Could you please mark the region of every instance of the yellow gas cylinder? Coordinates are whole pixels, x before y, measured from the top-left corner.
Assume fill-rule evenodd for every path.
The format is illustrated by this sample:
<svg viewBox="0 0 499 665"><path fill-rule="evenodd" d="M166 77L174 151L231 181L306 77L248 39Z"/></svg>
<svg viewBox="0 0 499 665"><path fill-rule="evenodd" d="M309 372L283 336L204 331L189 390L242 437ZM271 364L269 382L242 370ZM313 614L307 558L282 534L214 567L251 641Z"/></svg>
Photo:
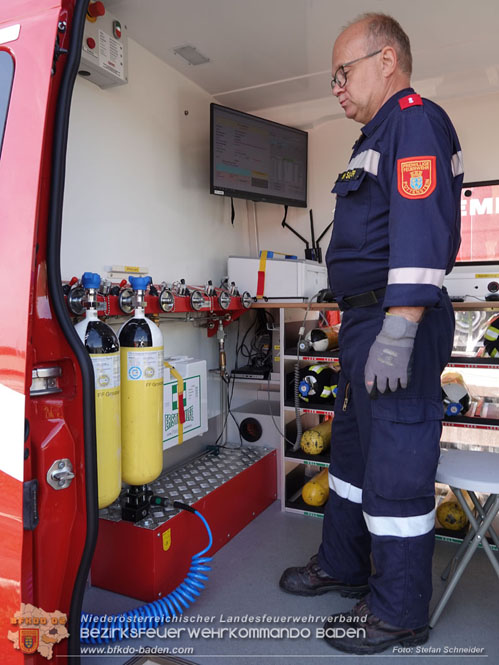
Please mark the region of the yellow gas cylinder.
<svg viewBox="0 0 499 665"><path fill-rule="evenodd" d="M330 444L331 438L331 420L327 420L304 431L300 442L300 446L305 453L312 455L317 455L323 453L327 449Z"/></svg>
<svg viewBox="0 0 499 665"><path fill-rule="evenodd" d="M329 494L329 473L327 468L325 468L304 485L302 489L302 497L305 503L312 506L321 506L326 502Z"/></svg>
<svg viewBox="0 0 499 665"><path fill-rule="evenodd" d="M76 331L87 349L93 364L95 380L95 404L97 455L98 493L99 508L103 508L114 502L121 490L121 447L120 402L120 360L118 339L112 328L98 319L97 308L97 291L101 282L99 274L86 272L82 278L82 284L87 293L86 299L88 306L85 319L75 326Z"/></svg>
<svg viewBox="0 0 499 665"><path fill-rule="evenodd" d="M123 325L119 333L121 360L122 451L122 479L130 485L143 485L153 481L161 474L163 463L163 367L164 359L162 334L158 326L145 317L144 300L145 292L151 277L129 277L130 282L135 293L135 308L134 317Z"/></svg>
<svg viewBox="0 0 499 665"><path fill-rule="evenodd" d="M436 514L438 521L443 528L451 530L459 531L468 525L469 521L464 511L453 492L449 490L445 497L439 505L437 509ZM474 506L471 499L466 491L463 491L463 495L468 505L473 512Z"/></svg>

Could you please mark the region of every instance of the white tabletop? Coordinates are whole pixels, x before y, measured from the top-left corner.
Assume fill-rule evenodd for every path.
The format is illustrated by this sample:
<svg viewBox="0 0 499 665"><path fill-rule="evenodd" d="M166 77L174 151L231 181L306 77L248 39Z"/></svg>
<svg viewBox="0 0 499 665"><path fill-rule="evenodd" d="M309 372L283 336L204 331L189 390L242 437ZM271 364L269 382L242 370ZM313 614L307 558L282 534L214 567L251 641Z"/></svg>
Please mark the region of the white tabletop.
<svg viewBox="0 0 499 665"><path fill-rule="evenodd" d="M437 470L436 478L437 482L444 483L457 488L487 493L499 493L499 453L495 453L475 451L452 450L442 450Z"/></svg>

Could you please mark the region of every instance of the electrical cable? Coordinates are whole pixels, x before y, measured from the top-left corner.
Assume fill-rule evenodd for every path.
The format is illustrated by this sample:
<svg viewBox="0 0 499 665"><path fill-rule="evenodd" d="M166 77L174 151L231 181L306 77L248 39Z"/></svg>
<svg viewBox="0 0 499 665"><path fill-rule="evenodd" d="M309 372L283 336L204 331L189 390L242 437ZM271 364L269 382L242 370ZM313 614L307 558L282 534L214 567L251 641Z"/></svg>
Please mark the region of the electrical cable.
<svg viewBox="0 0 499 665"><path fill-rule="evenodd" d="M80 628L81 642L87 644L98 644L107 643L129 639L131 630L141 631L156 627L183 613L197 598L205 587L204 582L208 580L206 573L212 568L207 565L213 558L204 556L210 549L213 543L213 537L209 526L204 516L192 507L177 501L170 502L174 507L191 512L197 516L203 523L208 534L209 541L206 547L192 556L190 568L182 583L166 596L150 603L117 615L106 614L102 615L84 614L81 618ZM98 637L93 637L91 631L97 628L99 633ZM99 637L103 632L107 637Z"/></svg>
<svg viewBox="0 0 499 665"><path fill-rule="evenodd" d="M289 443L292 447L296 442L289 440L277 424L274 416L272 412L272 405L270 397L270 374L267 381L267 389L269 412L274 426L277 430L285 442Z"/></svg>

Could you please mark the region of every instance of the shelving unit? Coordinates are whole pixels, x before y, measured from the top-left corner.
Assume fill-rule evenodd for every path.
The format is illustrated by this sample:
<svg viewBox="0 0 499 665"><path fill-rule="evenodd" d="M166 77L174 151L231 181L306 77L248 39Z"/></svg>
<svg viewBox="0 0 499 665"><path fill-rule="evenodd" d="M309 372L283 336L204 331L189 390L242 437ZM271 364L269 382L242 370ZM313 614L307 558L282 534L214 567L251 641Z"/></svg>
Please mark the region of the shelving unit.
<svg viewBox="0 0 499 665"><path fill-rule="evenodd" d="M254 307L279 308L281 358L280 379L280 418L281 430L293 441L295 409L293 400L287 400L285 394L286 374L292 371L297 358L296 347L298 329L302 322L308 303L287 303L257 303ZM324 509L307 506L300 497L290 501L307 479L308 475L329 465L329 453L317 456L307 455L300 449L294 452L288 446L283 440L280 452L280 464L279 493L282 509L286 511L321 518ZM445 418L442 439L442 447L454 447L480 450L494 448L499 448L499 420L488 418L459 416L451 418ZM465 374L467 370L484 372L495 372L499 370L499 360L465 355L454 355L448 367ZM322 415L332 415L332 408L305 405L300 408L303 420L303 429L318 423ZM494 314L499 314L499 304L486 302L466 303L454 303L455 312L465 312L476 311ZM300 364L321 363L333 363L339 360L337 351L326 353L300 355ZM316 327L318 310L338 310L337 305L329 303L313 303L310 308L306 328ZM441 538L454 539L452 534L442 534ZM499 381L497 381L497 396L499 402Z"/></svg>

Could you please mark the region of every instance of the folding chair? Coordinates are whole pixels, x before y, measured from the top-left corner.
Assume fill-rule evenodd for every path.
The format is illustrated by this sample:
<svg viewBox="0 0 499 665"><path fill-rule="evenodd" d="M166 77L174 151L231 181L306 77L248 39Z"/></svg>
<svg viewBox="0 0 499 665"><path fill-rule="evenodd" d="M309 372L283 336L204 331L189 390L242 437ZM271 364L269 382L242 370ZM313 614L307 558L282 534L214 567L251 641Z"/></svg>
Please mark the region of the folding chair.
<svg viewBox="0 0 499 665"><path fill-rule="evenodd" d="M477 547L481 544L499 579L499 563L485 536L487 532L499 550L499 539L492 526L492 522L499 511L499 454L495 453L457 450L444 450L441 454L436 477L437 482L444 483L451 487L470 522L470 528L466 536L440 577L444 580L448 579L447 585L430 618L430 628L435 625ZM476 510L476 517L470 509L461 490L467 490ZM489 495L482 506L474 492L484 493Z"/></svg>

